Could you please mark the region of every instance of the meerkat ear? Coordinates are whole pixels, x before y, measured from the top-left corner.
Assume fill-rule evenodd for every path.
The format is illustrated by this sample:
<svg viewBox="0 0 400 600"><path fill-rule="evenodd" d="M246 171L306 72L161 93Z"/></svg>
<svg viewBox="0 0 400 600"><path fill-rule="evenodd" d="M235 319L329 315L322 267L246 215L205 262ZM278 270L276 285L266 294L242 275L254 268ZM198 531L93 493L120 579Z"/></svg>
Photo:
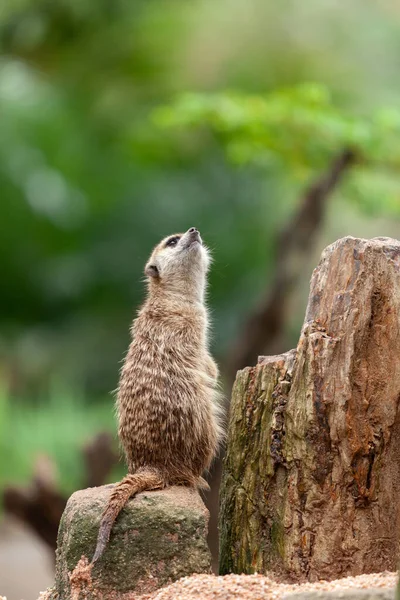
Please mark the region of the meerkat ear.
<svg viewBox="0 0 400 600"><path fill-rule="evenodd" d="M158 267L154 264L149 263L149 264L146 265L145 270L145 274L150 277L155 278L159 278L159 276L160 276Z"/></svg>

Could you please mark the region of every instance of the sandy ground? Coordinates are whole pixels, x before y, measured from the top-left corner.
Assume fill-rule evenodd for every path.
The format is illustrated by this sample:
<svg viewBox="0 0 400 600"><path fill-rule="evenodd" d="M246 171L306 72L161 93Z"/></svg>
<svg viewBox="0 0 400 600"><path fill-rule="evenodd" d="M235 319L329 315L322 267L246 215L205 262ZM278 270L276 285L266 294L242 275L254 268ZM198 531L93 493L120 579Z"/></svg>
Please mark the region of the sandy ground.
<svg viewBox="0 0 400 600"><path fill-rule="evenodd" d="M301 584L286 584L278 583L270 578L259 575L228 575L223 577L219 576L201 575L183 578L177 582L149 596L142 597L142 600L255 600L279 600L288 594L316 590L332 591L336 590L380 588L394 588L397 581L397 573L386 572L377 574L363 575L328 582L324 581Z"/></svg>
<svg viewBox="0 0 400 600"><path fill-rule="evenodd" d="M54 577L51 556L47 547L28 530L16 520L8 518L0 521L0 593L9 600L37 600L39 590L43 590L53 584Z"/></svg>

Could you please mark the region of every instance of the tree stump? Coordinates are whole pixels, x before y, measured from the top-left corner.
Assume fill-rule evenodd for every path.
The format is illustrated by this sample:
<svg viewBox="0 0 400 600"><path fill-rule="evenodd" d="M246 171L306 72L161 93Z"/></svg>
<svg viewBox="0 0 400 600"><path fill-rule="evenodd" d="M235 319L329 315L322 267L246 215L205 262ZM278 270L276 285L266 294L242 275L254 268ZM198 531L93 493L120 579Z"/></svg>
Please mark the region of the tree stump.
<svg viewBox="0 0 400 600"><path fill-rule="evenodd" d="M247 573L272 571L291 581L326 579L396 569L398 565L400 530L400 264L400 242L387 238L365 240L348 237L334 243L323 252L320 263L313 273L307 310L297 349L275 357L260 357L258 365L238 372L233 391L227 447L221 494L220 533L220 573Z"/></svg>
<svg viewBox="0 0 400 600"><path fill-rule="evenodd" d="M113 487L109 485L75 492L69 499L60 524L58 542L55 587L44 597L54 600L129 600L151 592L186 575L211 572L211 556L206 542L208 517L208 512L196 490L183 487L173 487L160 491L143 492L129 501L114 524L110 540L103 555L86 578L83 556L90 560L94 552L101 515ZM83 573L80 584L80 565Z"/></svg>

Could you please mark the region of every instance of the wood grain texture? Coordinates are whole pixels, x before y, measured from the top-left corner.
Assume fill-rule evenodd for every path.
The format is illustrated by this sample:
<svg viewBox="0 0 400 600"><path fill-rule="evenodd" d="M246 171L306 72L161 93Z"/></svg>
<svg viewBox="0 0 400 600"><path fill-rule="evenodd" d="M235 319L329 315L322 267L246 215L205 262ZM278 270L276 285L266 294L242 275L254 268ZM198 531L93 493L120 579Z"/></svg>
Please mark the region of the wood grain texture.
<svg viewBox="0 0 400 600"><path fill-rule="evenodd" d="M297 348L283 355L259 359L258 365L238 372L233 391L227 448L221 492L220 540L220 569L222 573L232 572L243 573L275 571L289 580L331 579L351 575L397 569L399 555L400 507L398 500L400 487L400 242L386 238L363 240L349 237L337 241L325 250L312 277L307 312Z"/></svg>

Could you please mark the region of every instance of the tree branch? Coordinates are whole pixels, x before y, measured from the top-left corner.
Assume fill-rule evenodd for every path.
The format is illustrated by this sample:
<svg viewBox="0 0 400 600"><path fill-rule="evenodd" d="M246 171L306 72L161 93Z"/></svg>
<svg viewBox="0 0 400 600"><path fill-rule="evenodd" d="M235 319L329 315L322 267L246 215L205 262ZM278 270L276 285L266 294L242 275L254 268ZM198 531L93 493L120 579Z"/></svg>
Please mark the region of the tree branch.
<svg viewBox="0 0 400 600"><path fill-rule="evenodd" d="M5 510L29 526L52 550L56 549L57 534L60 520L68 498L57 489L57 479L55 465L51 458L43 455L37 458L34 470L34 474L29 485L25 487L17 486L7 486L3 492L3 501ZM118 459L113 447L113 440L111 434L103 432L95 436L82 450L82 454L86 469L86 475L83 487L90 486L92 487L102 485L107 477L112 467L117 463Z"/></svg>
<svg viewBox="0 0 400 600"><path fill-rule="evenodd" d="M277 241L277 256L274 280L265 292L258 305L249 316L235 343L227 361L226 373L230 381L234 380L237 370L256 363L259 354L273 354L282 350L279 346L283 333L286 315L286 301L293 286L296 282L301 271L301 266L314 241L315 236L322 222L327 201L330 195L342 179L345 173L354 163L356 159L354 152L347 148L333 161L328 171L312 184L304 195L297 212L289 223L280 234Z"/></svg>

